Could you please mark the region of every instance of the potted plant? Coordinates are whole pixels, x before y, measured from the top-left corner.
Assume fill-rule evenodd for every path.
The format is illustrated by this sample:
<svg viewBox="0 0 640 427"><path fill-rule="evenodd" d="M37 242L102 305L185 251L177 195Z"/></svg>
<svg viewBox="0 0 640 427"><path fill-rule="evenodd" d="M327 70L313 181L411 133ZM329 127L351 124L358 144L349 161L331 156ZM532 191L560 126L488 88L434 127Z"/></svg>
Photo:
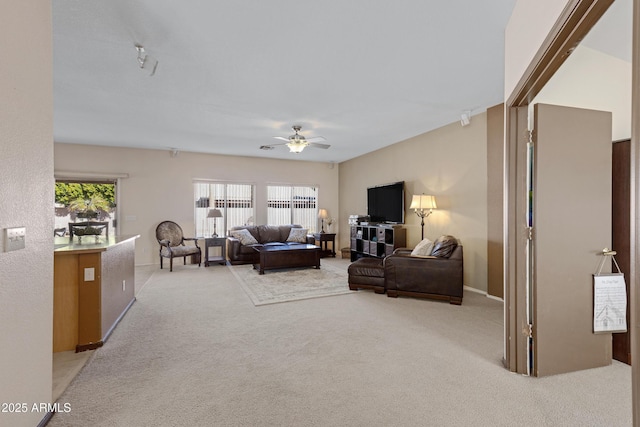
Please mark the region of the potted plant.
<svg viewBox="0 0 640 427"><path fill-rule="evenodd" d="M97 219L100 211L105 211L109 209L109 204L100 194L95 194L88 199L80 198L74 200L69 204L69 208L72 212L76 212L76 217L85 219L88 221Z"/></svg>

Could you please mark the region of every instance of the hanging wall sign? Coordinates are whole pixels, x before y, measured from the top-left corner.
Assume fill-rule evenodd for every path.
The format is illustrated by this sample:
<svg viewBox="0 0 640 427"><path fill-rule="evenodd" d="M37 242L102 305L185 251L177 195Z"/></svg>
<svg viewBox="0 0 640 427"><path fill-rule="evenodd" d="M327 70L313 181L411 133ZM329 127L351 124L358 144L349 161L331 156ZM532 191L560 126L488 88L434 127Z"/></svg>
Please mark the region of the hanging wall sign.
<svg viewBox="0 0 640 427"><path fill-rule="evenodd" d="M627 332L626 312L627 308L626 285L623 273L613 273L611 274L598 274L593 276L594 292L594 306L593 329L594 333Z"/></svg>

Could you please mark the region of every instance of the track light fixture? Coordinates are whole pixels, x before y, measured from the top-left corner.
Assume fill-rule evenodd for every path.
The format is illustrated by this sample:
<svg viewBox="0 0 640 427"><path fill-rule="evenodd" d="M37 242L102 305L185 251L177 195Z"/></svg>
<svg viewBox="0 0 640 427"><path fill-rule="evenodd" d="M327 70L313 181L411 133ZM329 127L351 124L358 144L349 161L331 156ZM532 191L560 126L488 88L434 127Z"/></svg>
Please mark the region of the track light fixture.
<svg viewBox="0 0 640 427"><path fill-rule="evenodd" d="M138 53L137 60L140 68L150 72L149 76L153 76L155 73L158 65L158 61L154 58L146 53L144 48L142 45L136 44L135 46Z"/></svg>
<svg viewBox="0 0 640 427"><path fill-rule="evenodd" d="M461 114L461 126L463 126L464 127L469 125L471 120L471 110L468 110Z"/></svg>

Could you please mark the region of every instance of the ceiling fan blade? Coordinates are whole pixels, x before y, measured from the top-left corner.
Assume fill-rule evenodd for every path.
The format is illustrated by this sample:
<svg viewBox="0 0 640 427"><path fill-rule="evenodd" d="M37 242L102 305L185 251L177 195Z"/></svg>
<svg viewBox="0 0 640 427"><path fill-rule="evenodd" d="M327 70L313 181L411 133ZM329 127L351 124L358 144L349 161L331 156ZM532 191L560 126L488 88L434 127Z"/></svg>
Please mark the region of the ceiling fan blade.
<svg viewBox="0 0 640 427"><path fill-rule="evenodd" d="M263 150L269 150L273 149L278 146L286 145L288 143L277 143L275 144L261 145L259 148Z"/></svg>
<svg viewBox="0 0 640 427"><path fill-rule="evenodd" d="M272 138L285 141L289 142L289 138L282 137L278 136L275 136Z"/></svg>
<svg viewBox="0 0 640 427"><path fill-rule="evenodd" d="M321 136L315 136L317 137L307 138L306 141L312 143L321 141L325 141L327 139Z"/></svg>
<svg viewBox="0 0 640 427"><path fill-rule="evenodd" d="M324 149L328 149L330 146L329 144L313 143L309 143L309 146L312 147Z"/></svg>

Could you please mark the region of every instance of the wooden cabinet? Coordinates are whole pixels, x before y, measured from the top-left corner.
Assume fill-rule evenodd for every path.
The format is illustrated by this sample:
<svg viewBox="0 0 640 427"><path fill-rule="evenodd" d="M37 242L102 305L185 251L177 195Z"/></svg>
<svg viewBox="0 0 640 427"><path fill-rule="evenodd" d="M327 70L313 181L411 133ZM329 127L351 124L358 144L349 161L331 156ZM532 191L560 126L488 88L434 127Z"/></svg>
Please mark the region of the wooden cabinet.
<svg viewBox="0 0 640 427"><path fill-rule="evenodd" d="M100 347L107 339L119 321L134 301L135 274L134 270L135 240L138 236L111 237L98 243L79 244L62 237L56 238L54 254L54 285L53 330L53 352L57 352L74 350L77 352Z"/></svg>
<svg viewBox="0 0 640 427"><path fill-rule="evenodd" d="M383 258L392 254L397 247L406 247L406 229L401 226L379 225L358 225L350 227L350 239L351 261L355 260L362 257L374 257Z"/></svg>

